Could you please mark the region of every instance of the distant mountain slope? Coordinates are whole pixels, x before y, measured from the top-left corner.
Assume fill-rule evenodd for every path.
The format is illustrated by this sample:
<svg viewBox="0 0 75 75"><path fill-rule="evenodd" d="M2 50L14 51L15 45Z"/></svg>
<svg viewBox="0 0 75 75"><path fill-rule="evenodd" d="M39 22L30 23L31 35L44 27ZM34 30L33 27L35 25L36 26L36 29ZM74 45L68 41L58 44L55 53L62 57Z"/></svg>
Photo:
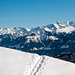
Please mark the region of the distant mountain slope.
<svg viewBox="0 0 75 75"><path fill-rule="evenodd" d="M75 75L75 69L74 71L75 67L75 64L64 61L50 57L44 56L40 56L36 54L33 54L19 51L11 49L0 47L0 75Z"/></svg>

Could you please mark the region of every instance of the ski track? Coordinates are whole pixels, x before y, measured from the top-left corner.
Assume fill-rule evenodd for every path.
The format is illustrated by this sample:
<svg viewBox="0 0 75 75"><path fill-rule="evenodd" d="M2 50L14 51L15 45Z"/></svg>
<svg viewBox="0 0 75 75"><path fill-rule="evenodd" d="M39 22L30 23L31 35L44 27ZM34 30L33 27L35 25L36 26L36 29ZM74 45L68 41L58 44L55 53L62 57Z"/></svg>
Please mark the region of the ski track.
<svg viewBox="0 0 75 75"><path fill-rule="evenodd" d="M39 70L44 62L45 58L44 56L40 56L36 63L32 66L31 65L28 67L28 71L24 71L26 72L22 75L36 75L36 74ZM34 59L33 58L33 60L34 60Z"/></svg>
<svg viewBox="0 0 75 75"><path fill-rule="evenodd" d="M44 55L43 57L42 55L40 58L33 68L30 75L36 75L37 71L38 72L42 65L45 59Z"/></svg>

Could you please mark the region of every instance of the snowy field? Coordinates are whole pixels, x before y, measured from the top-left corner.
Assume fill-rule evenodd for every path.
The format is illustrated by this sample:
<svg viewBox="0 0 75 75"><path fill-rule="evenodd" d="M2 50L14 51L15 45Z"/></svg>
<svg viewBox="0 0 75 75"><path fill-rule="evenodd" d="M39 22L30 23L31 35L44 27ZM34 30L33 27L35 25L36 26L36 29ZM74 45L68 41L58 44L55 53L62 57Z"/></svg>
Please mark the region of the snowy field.
<svg viewBox="0 0 75 75"><path fill-rule="evenodd" d="M36 54L33 54L19 51L11 49L0 47L0 75L75 75L75 64L61 60L54 58L46 56L40 56Z"/></svg>

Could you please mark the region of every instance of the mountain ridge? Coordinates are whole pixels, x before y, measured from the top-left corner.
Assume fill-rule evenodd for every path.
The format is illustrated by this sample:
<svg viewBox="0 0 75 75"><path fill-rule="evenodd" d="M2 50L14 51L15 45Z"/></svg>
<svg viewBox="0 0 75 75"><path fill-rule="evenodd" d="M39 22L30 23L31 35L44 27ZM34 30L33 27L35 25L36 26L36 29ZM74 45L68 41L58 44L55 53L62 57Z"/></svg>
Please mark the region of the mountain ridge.
<svg viewBox="0 0 75 75"><path fill-rule="evenodd" d="M75 52L75 41L74 43L75 39L74 40L75 36L75 21L71 21L73 22L66 22L63 24L60 22L56 22L56 23L41 27L37 26L39 27L33 28L22 28L20 27L16 28L18 27L12 28L1 28L0 31L0 46L4 47L11 48L15 49L29 52L34 52L35 54L35 52L39 54L42 54L52 56L58 55L64 53L64 54L71 53Z"/></svg>

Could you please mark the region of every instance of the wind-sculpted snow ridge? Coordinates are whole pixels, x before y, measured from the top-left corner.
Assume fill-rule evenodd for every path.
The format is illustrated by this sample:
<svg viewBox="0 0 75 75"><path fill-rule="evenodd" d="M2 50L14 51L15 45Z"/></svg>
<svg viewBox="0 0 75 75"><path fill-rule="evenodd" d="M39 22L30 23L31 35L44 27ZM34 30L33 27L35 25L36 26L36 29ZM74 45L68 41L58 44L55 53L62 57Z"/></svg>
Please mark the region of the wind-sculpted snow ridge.
<svg viewBox="0 0 75 75"><path fill-rule="evenodd" d="M57 59L51 57L45 56L40 56L36 54L33 54L19 51L11 49L0 47L0 75L75 75L75 64L68 62Z"/></svg>

